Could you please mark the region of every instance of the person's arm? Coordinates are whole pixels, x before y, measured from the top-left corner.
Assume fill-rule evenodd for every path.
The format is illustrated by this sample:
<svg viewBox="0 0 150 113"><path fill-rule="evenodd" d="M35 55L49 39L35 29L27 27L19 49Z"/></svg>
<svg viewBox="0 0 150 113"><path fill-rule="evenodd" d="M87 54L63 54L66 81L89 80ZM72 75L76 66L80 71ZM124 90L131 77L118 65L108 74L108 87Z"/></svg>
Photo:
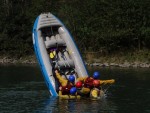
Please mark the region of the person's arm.
<svg viewBox="0 0 150 113"><path fill-rule="evenodd" d="M79 91L83 94L87 94L91 91L90 90L89 88L81 87L83 88Z"/></svg>
<svg viewBox="0 0 150 113"><path fill-rule="evenodd" d="M109 79L111 80L100 80L100 84L111 84L115 83L115 80L113 79Z"/></svg>
<svg viewBox="0 0 150 113"><path fill-rule="evenodd" d="M61 84L62 86L66 86L68 81L65 79L61 77L60 73L58 73L57 69L55 72L56 76Z"/></svg>

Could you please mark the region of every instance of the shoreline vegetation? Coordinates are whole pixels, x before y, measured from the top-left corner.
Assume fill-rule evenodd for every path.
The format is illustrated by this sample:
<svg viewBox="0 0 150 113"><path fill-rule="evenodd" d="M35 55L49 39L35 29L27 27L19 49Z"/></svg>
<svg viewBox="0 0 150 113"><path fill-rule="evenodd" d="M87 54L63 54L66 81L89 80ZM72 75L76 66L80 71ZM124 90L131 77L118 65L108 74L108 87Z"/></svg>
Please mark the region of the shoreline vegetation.
<svg viewBox="0 0 150 113"><path fill-rule="evenodd" d="M0 16L1 17L0 24L0 64L29 64L33 64L37 63L36 57L35 57L33 49L32 32L33 24L38 15L45 12L50 12L60 19L72 36L77 46L80 50L82 54L84 62L89 66L116 67L150 67L150 6L150 2L147 0L132 0L120 1L120 0L112 2L109 0L69 0L71 1L63 0L57 0L53 1L45 0L32 0L34 1L28 0L12 0L14 1L6 0L2 0L1 2L0 9L1 9Z"/></svg>
<svg viewBox="0 0 150 113"><path fill-rule="evenodd" d="M85 65L93 67L97 66L102 67L115 67L128 68L132 67L130 68L150 68L150 55L148 54L144 53L146 54L142 54L140 52L140 56L139 54L130 54L129 56L129 54L125 56L126 55L116 55L102 56L98 57L96 53L96 56L95 53L87 52L89 53L84 53L83 58L83 59L85 63ZM38 62L35 55L28 55L30 56L19 57L21 58L16 58L5 56L0 56L0 63L1 65L18 64L38 64Z"/></svg>
<svg viewBox="0 0 150 113"><path fill-rule="evenodd" d="M109 53L109 55L107 54L105 55L98 52L90 52L86 53L85 57L84 58L86 62L86 65L92 66L109 67L123 67L123 68L125 67L130 68L128 67L139 68L137 67L142 68L150 68L150 54L149 50L139 50L141 51L124 52L126 51L122 52L118 52L110 55Z"/></svg>

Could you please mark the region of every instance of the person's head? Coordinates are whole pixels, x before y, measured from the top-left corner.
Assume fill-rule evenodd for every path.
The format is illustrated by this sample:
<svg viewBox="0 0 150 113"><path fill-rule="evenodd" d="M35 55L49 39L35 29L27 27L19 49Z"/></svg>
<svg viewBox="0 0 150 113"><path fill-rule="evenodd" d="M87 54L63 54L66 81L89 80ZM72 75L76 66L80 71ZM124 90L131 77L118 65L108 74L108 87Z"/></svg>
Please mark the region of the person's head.
<svg viewBox="0 0 150 113"><path fill-rule="evenodd" d="M77 92L77 88L76 87L72 87L70 90L70 94L73 95Z"/></svg>
<svg viewBox="0 0 150 113"><path fill-rule="evenodd" d="M97 71L96 70L93 74L93 78L95 79L99 79L100 75L101 74Z"/></svg>
<svg viewBox="0 0 150 113"><path fill-rule="evenodd" d="M99 87L100 85L100 81L98 80L93 80L93 86L95 87Z"/></svg>
<svg viewBox="0 0 150 113"><path fill-rule="evenodd" d="M75 88L82 88L82 83L83 82L80 81L76 82L75 86L77 87Z"/></svg>
<svg viewBox="0 0 150 113"><path fill-rule="evenodd" d="M69 81L73 83L75 81L75 77L72 75L70 75L68 79L69 79Z"/></svg>

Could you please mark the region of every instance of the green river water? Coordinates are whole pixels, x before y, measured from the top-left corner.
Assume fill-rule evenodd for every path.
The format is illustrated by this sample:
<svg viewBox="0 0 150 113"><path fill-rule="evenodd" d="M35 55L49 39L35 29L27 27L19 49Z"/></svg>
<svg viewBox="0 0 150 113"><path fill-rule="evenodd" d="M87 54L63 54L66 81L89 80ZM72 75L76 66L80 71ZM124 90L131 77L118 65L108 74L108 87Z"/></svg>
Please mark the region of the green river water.
<svg viewBox="0 0 150 113"><path fill-rule="evenodd" d="M107 92L106 98L102 100L83 99L77 100L62 100L50 96L46 86L42 75L40 69L38 65L1 65L0 68L0 113L150 113L150 68L110 68L88 67L89 74L92 74L96 70L101 73L101 79L110 79L112 78L116 80L116 82L114 85L110 86Z"/></svg>

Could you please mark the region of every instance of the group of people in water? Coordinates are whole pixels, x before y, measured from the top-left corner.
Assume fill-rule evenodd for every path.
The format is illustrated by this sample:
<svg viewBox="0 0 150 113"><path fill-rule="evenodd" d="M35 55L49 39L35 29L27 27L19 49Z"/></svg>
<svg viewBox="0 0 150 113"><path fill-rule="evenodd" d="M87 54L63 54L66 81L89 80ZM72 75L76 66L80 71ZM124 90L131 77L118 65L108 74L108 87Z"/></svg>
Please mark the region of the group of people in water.
<svg viewBox="0 0 150 113"><path fill-rule="evenodd" d="M86 97L84 96L95 98L100 98L103 94L104 96L104 93L102 89L101 90L101 85L104 84L111 84L115 82L115 80L114 79L108 80L101 80L99 79L100 75L100 73L98 72L94 72L92 77L80 77L76 79L74 75L69 75L68 79L64 78L61 76L59 71L57 70L55 70L55 73L56 77L58 80L60 84L59 91L59 97L66 98L66 99L71 98L77 98Z"/></svg>
<svg viewBox="0 0 150 113"><path fill-rule="evenodd" d="M93 76L89 77L88 76L84 77L80 77L76 78L75 72L73 73L66 74L70 76L68 78L68 76L64 78L61 74L59 67L57 70L55 67L55 73L57 80L58 78L59 86L59 97L60 97L68 99L78 98L85 97L99 98L104 95L104 92L101 88L102 85L105 84L112 84L116 81L114 79L108 80L102 80L98 79L100 78L100 73L96 71L96 72L93 73ZM59 51L56 49L60 49L62 48L53 48L55 49L50 49L49 57L50 57L52 61L56 61L56 50L57 52ZM60 51L62 51L63 50L58 50ZM65 76L67 75L65 74L64 74Z"/></svg>

